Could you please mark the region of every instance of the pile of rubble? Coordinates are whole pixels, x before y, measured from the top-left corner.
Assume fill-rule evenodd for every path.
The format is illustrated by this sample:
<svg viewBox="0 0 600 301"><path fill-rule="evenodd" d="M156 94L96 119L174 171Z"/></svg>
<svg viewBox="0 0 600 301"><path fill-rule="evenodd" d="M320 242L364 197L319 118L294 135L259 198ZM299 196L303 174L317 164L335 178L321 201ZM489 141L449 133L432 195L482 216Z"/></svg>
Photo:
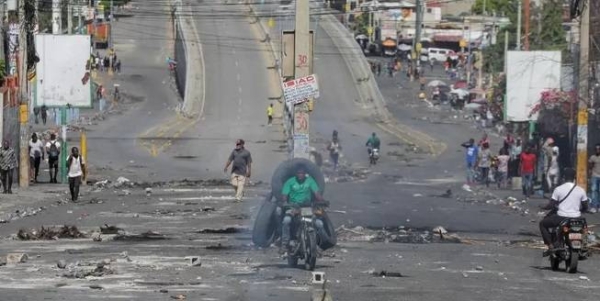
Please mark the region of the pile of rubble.
<svg viewBox="0 0 600 301"><path fill-rule="evenodd" d="M322 168L325 178L325 182L328 183L334 182L336 183L351 182L362 181L367 179L372 172L371 170L367 168L355 167L343 165L339 165L337 170L334 170L332 165L326 161Z"/></svg>
<svg viewBox="0 0 600 301"><path fill-rule="evenodd" d="M61 276L68 278L83 279L87 277L102 277L106 275L110 275L114 274L114 270L110 268L111 261L110 259L106 259L95 264L90 263L86 264L78 263L67 265L66 262L61 260L57 264L58 269L65 269L69 270ZM93 269L85 268L85 266L96 266Z"/></svg>
<svg viewBox="0 0 600 301"><path fill-rule="evenodd" d="M17 238L21 240L54 240L64 238L84 238L88 236L84 233L79 231L76 226L68 226L66 225L58 228L52 227L42 227L38 230L34 229L30 230L26 230L22 229L17 232Z"/></svg>
<svg viewBox="0 0 600 301"><path fill-rule="evenodd" d="M118 177L114 182L108 179L99 181L88 181L88 184L93 186L93 191L99 191L107 189L139 188L164 188L187 187L205 187L226 186L230 185L228 179L217 179L195 180L186 179L180 180L156 182L136 182L124 177ZM252 187L264 184L261 180L260 181L252 182L246 185Z"/></svg>
<svg viewBox="0 0 600 301"><path fill-rule="evenodd" d="M402 227L398 227L386 229L380 229L374 230L370 229L366 229L360 226L352 228L347 228L344 226L340 226L336 231L338 241L351 241L374 242L379 242L388 243L392 242L397 243L418 244L439 243L462 243L466 242L454 234L449 234L447 230L440 226L436 227L430 231L426 230L418 230Z"/></svg>
<svg viewBox="0 0 600 301"><path fill-rule="evenodd" d="M458 202L475 203L483 203L493 205L497 205L506 207L524 216L529 215L530 211L525 206L528 202L525 200L519 200L513 197L507 197L503 199L491 193L484 190L473 190L469 185L463 185L462 189L470 193L470 195L457 198Z"/></svg>

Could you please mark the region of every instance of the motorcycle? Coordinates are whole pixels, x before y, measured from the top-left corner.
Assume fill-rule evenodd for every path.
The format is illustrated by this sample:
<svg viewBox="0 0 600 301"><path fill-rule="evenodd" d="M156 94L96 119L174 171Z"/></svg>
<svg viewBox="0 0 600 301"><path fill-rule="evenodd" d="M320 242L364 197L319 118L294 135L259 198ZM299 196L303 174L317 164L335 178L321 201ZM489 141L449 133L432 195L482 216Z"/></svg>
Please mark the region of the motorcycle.
<svg viewBox="0 0 600 301"><path fill-rule="evenodd" d="M292 267L296 267L300 258L304 261L305 270L313 271L316 265L318 240L317 242L317 230L315 224L315 219L322 214L325 207L328 207L328 202L320 202L310 207L294 208L295 212L294 219L292 223L292 229L291 233L296 233L290 242L289 250L287 258L288 266Z"/></svg>
<svg viewBox="0 0 600 301"><path fill-rule="evenodd" d="M551 269L554 271L558 270L561 262L564 261L566 265L566 271L569 273L577 273L578 261L581 259L586 259L588 256L587 245L587 238L588 232L586 218L570 218L564 220L558 227L549 229L552 236L552 241L554 244L555 248L550 256Z"/></svg>
<svg viewBox="0 0 600 301"><path fill-rule="evenodd" d="M376 165L377 161L379 157L379 149L377 148L373 148L370 153L369 158L370 161L370 165Z"/></svg>

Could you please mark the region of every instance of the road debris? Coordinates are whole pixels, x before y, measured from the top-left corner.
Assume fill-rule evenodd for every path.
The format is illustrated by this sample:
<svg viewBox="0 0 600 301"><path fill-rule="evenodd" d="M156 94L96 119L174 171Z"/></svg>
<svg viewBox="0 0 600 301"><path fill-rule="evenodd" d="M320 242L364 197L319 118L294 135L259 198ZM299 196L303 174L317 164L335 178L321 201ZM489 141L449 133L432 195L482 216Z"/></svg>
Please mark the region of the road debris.
<svg viewBox="0 0 600 301"><path fill-rule="evenodd" d="M89 288L92 289L102 290L104 289L103 287L99 285L93 284L94 285L90 285Z"/></svg>
<svg viewBox="0 0 600 301"><path fill-rule="evenodd" d="M483 271L483 267L481 266L476 266L475 270L478 271Z"/></svg>
<svg viewBox="0 0 600 301"><path fill-rule="evenodd" d="M12 264L25 263L28 259L28 255L24 253L10 253L6 255L6 264Z"/></svg>
<svg viewBox="0 0 600 301"><path fill-rule="evenodd" d="M399 272L391 272L384 270L377 272L372 272L372 275L376 277L387 278L385 277L396 278L405 277Z"/></svg>
<svg viewBox="0 0 600 301"><path fill-rule="evenodd" d="M197 231L197 233L204 234L231 234L242 233L246 233L250 231L251 230L247 228L237 227L226 227L228 228L216 229L204 229Z"/></svg>
<svg viewBox="0 0 600 301"><path fill-rule="evenodd" d="M186 300L187 298L187 296L182 294L178 294L180 295L169 296L172 298L170 299L181 300Z"/></svg>
<svg viewBox="0 0 600 301"><path fill-rule="evenodd" d="M93 233L92 233L91 237L94 242L101 242L102 240L101 233L95 232Z"/></svg>
<svg viewBox="0 0 600 301"><path fill-rule="evenodd" d="M100 230L101 234L119 234L124 229L111 225L105 224L104 226L100 226Z"/></svg>
<svg viewBox="0 0 600 301"><path fill-rule="evenodd" d="M427 231L419 231L402 227L398 227L394 228L375 230L358 227L351 229L341 226L336 231L338 241L355 241L378 242L390 242L415 244L438 243L467 243L454 234L450 234L440 235L439 230L447 231L444 229L437 229L438 233Z"/></svg>
<svg viewBox="0 0 600 301"><path fill-rule="evenodd" d="M70 271L67 273L63 274L63 277L68 278L83 279L87 277L102 277L106 275L110 275L114 274L114 271L103 264L98 266L95 269L91 270L74 270Z"/></svg>
<svg viewBox="0 0 600 301"><path fill-rule="evenodd" d="M200 267L202 264L199 256L189 256L185 258L189 260L189 265L191 266L195 266Z"/></svg>
<svg viewBox="0 0 600 301"><path fill-rule="evenodd" d="M65 269L67 265L66 261L64 260L61 260L57 261L57 267L60 269Z"/></svg>
<svg viewBox="0 0 600 301"><path fill-rule="evenodd" d="M169 239L169 238L162 234L152 231L148 231L140 234L120 234L116 235L113 239L116 241L137 241L158 240L164 240Z"/></svg>
<svg viewBox="0 0 600 301"><path fill-rule="evenodd" d="M118 177L116 181L113 185L114 188L129 187L133 187L133 183L128 179L124 177L120 176L122 177Z"/></svg>
<svg viewBox="0 0 600 301"><path fill-rule="evenodd" d="M27 231L23 229L18 231L17 236L20 240L54 240L64 238L85 238L86 234L79 231L76 226L70 226L66 225L59 228L51 227L44 228L43 225L39 231L34 229Z"/></svg>
<svg viewBox="0 0 600 301"><path fill-rule="evenodd" d="M18 209L11 213L6 214L3 218L0 219L0 223L6 223L27 217L34 216L40 213L41 211L46 210L46 208L42 206L43 207L33 208L29 207L24 209Z"/></svg>

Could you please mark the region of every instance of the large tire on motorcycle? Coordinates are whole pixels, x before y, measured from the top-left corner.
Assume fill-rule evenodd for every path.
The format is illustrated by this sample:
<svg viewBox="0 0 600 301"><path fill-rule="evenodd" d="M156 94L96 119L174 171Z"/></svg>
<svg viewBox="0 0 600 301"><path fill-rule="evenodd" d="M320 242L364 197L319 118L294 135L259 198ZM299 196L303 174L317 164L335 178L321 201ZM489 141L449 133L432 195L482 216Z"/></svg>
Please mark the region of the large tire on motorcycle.
<svg viewBox="0 0 600 301"><path fill-rule="evenodd" d="M334 225L328 216L326 212L322 212L324 213L319 218L323 221L325 233L327 237L325 237L320 233L318 233L317 238L317 242L320 249L325 250L329 249L333 247L337 244L337 238Z"/></svg>
<svg viewBox="0 0 600 301"><path fill-rule="evenodd" d="M571 259L566 260L566 270L567 272L572 274L576 273L578 268L578 264L579 254L573 254L573 252L572 251L570 258Z"/></svg>
<svg viewBox="0 0 600 301"><path fill-rule="evenodd" d="M283 162L277 167L273 174L271 182L272 194L278 201L282 201L282 196L281 194L284 183L290 178L295 176L298 168L303 167L307 173L309 175L318 183L320 195L323 195L325 190L325 182L323 174L318 166L310 160L301 158L295 158Z"/></svg>
<svg viewBox="0 0 600 301"><path fill-rule="evenodd" d="M278 222L276 216L276 211L277 205L271 201L272 195L269 193L265 200L260 208L254 224L252 235L252 240L255 245L262 248L269 247L276 238L277 234Z"/></svg>

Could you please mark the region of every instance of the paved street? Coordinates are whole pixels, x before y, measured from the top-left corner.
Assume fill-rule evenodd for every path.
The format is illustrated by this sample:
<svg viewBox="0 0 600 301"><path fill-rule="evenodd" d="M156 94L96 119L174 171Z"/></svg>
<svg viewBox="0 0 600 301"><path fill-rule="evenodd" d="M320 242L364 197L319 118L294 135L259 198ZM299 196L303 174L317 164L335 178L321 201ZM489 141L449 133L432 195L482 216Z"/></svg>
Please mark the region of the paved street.
<svg viewBox="0 0 600 301"><path fill-rule="evenodd" d="M114 28L115 49L123 62L123 72L108 82L120 84L128 104L87 129L93 185L84 187L80 203L67 202L65 185L38 185L2 200L0 206L0 255L25 252L29 258L23 263L0 266L0 300L194 300L308 300L313 288L309 271L289 268L274 247L260 250L252 245L250 232L258 209L270 189L269 180L274 169L286 156L280 121L268 128L265 108L278 93L278 79L272 75L270 48L258 23L253 21L246 4L221 0L189 0L184 3L193 17L193 43L200 43L202 60L188 65L202 70L204 79L203 90L202 115L186 119L175 112L180 101L164 60L171 52L173 39L166 4L157 5L154 1L134 1L133 17L119 19ZM338 231L338 246L319 254L316 270L324 272L334 300L529 300L596 300L600 289L600 264L595 257L580 263L579 273L551 272L547 259L542 258L538 226L541 198L523 202L518 192L473 187L473 192L463 191L463 151L458 144L481 133L466 122L447 122L449 113L426 107L416 101L418 85L404 79L382 77L376 78L392 114L406 127L427 133L449 147L438 157L418 153L397 138L381 132L357 102L359 97L341 52L314 18L311 26L316 32L315 67L322 93L311 117L311 143L327 158L324 148L334 128L340 133L344 156L341 171L333 172L327 164L324 168L327 178L326 199L331 201L330 216ZM237 138L244 138L254 160L253 175L243 203L233 203L233 191L222 168ZM367 168L365 142L371 131L381 135L383 155L378 166ZM61 227L65 225L77 226L64 234L44 234L41 227ZM271 34L291 25L279 19ZM448 231L443 238L431 231L440 225ZM600 216L587 216L589 225L600 224ZM191 266L190 255L199 257L201 265ZM129 178L131 182L115 185L118 176ZM277 5L268 4L259 8L264 11L277 9ZM99 233L105 225L117 228ZM508 196L516 197L509 205Z"/></svg>

